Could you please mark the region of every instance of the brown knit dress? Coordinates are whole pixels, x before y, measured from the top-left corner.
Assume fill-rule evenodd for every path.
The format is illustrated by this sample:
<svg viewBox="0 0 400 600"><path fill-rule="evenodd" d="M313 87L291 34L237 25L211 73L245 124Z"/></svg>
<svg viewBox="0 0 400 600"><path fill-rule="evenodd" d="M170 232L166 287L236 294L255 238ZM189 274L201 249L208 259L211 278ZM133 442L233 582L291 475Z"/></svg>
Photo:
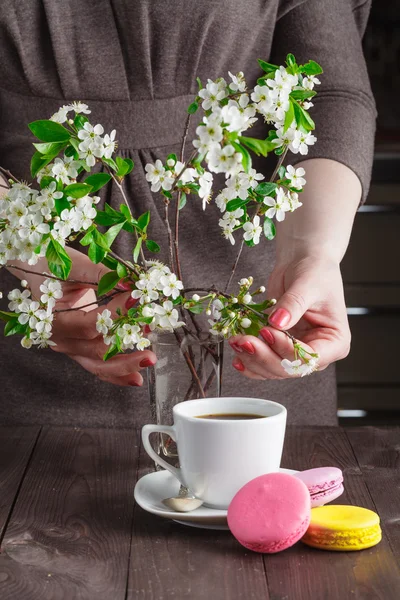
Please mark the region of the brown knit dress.
<svg viewBox="0 0 400 600"><path fill-rule="evenodd" d="M289 51L303 62L313 57L325 70L312 114L316 122L318 141L307 156L331 158L347 165L359 176L366 194L371 169L375 112L360 44L370 3L359 0L2 0L0 9L0 164L27 181L33 141L26 124L36 119L47 118L69 100L82 100L91 106L91 123L102 123L108 132L115 126L122 156L133 158L136 167L127 180L128 195L135 215L151 210L151 235L165 250L167 242L160 198L151 194L144 175L144 164L179 150L184 127L186 108L196 93L196 76L204 80L243 71L251 87L259 75L257 57L281 64ZM35 423L117 427L139 425L150 419L146 388L120 388L101 382L65 356L48 351L23 350L18 339L0 337L0 424ZM287 406L289 424L336 424L336 391L334 367L302 380L268 381L249 381L233 370L226 356L223 394L262 397L279 401ZM235 249L219 235L218 210L213 204L203 213L200 202L191 202L184 212L181 244L186 285L209 285L226 280ZM274 263L274 244L265 242L256 250L244 252L237 278L252 274L258 284L265 284ZM17 281L3 269L0 276L0 289L4 292L16 287ZM129 258L132 240L125 238L120 245L119 251ZM115 189L107 191L107 201L118 206L121 202ZM259 161L256 167L268 175L270 166ZM194 136L193 122L188 145ZM260 128L251 135L263 135ZM291 157L291 163L303 157Z"/></svg>

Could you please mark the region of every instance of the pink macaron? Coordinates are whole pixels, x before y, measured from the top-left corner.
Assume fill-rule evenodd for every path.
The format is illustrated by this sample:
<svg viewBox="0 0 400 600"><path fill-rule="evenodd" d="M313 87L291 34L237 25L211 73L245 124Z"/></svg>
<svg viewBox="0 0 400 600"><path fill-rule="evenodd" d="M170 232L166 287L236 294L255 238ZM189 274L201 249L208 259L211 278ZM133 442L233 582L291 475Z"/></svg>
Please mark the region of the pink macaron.
<svg viewBox="0 0 400 600"><path fill-rule="evenodd" d="M344 492L342 471L338 468L334 467L322 467L308 470L298 473L294 476L305 483L309 491L311 499L311 508L321 506L334 500L340 496Z"/></svg>
<svg viewBox="0 0 400 600"><path fill-rule="evenodd" d="M310 520L311 510L310 495L305 484L291 475L283 473L272 473L257 477L240 489L233 499L228 509L228 524L232 533L243 546L254 551L264 553L274 553L287 549L299 540L307 530Z"/></svg>

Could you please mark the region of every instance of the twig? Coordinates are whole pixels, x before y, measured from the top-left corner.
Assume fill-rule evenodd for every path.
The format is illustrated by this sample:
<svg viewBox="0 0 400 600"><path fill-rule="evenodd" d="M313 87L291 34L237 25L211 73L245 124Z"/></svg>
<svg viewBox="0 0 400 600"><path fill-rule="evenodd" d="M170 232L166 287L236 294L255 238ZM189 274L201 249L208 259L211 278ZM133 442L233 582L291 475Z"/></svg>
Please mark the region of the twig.
<svg viewBox="0 0 400 600"><path fill-rule="evenodd" d="M45 276L47 278L53 279L65 283L74 283L78 284L89 285L97 287L99 282L82 281L78 280L67 279L69 280L64 280L53 275L43 272L42 273L22 268L15 265L7 265L7 269L13 269L41 277Z"/></svg>
<svg viewBox="0 0 400 600"><path fill-rule="evenodd" d="M182 274L180 262L179 251L179 212L182 193L181 188L178 192L175 215L175 235L174 239L175 255L176 265L178 278L182 281ZM180 161L183 162L184 160L184 151L190 123L191 116L189 113L186 120L186 122L182 142L180 157ZM197 329L194 318L192 321L196 328Z"/></svg>
<svg viewBox="0 0 400 600"><path fill-rule="evenodd" d="M128 209L132 220L135 220L127 198L122 184L117 179L112 171L108 166L103 163L105 165L106 169L111 176L113 180L117 186L123 198L124 202ZM140 249L140 254L141 258L144 268L146 268L146 261L143 250L142 245ZM138 241L138 235L136 230L134 227L134 233L137 243Z"/></svg>
<svg viewBox="0 0 400 600"><path fill-rule="evenodd" d="M206 397L200 380L188 352L182 350L182 341L177 331L175 330L174 329L174 334L177 341L184 357L193 377L195 380L197 384L201 394L203 398Z"/></svg>
<svg viewBox="0 0 400 600"><path fill-rule="evenodd" d="M13 181L17 183L21 183L21 181L16 178L10 171L0 167L0 172L8 178L8 179L12 179Z"/></svg>
<svg viewBox="0 0 400 600"><path fill-rule="evenodd" d="M164 200L164 218L167 230L168 235L169 257L169 265L172 272L176 272L175 271L173 256L173 241L172 232L169 220L169 201L166 197ZM180 280L180 276L178 275L178 276Z"/></svg>
<svg viewBox="0 0 400 600"><path fill-rule="evenodd" d="M95 305L99 306L108 303L111 299L117 295L124 293L124 291L120 290L114 290L111 294L107 294L100 297L95 301L75 308L63 309L55 309L54 312L57 313L77 311ZM107 300L107 302L104 301Z"/></svg>
<svg viewBox="0 0 400 600"><path fill-rule="evenodd" d="M242 253L244 245L244 241L242 240L241 244L232 269L229 279L225 288L225 292L227 291L230 285L234 275ZM276 166L269 181L274 182L276 176L285 158L288 151L288 147L286 147L284 151L280 157ZM253 219L258 213L260 209L260 205L254 214Z"/></svg>

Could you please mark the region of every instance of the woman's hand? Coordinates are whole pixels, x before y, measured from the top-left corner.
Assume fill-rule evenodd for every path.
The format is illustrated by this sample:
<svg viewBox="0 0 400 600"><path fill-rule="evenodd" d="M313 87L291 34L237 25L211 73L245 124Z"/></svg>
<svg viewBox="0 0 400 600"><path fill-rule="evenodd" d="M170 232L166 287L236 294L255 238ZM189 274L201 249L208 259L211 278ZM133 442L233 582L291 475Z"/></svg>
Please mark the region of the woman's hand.
<svg viewBox="0 0 400 600"><path fill-rule="evenodd" d="M346 357L350 348L350 333L346 311L341 274L338 262L331 259L316 258L311 255L288 263L277 265L270 278L267 292L269 298L275 298L279 300L270 312L270 326L261 329L262 340L252 336L240 335L232 337L229 341L236 354L232 365L247 377L255 379L279 379L290 377L281 365L282 359L294 360L293 343L283 331L289 331L306 349L319 354L318 370L324 369L333 362Z"/></svg>
<svg viewBox="0 0 400 600"><path fill-rule="evenodd" d="M122 386L141 386L144 382L139 370L155 364L157 359L154 353L148 350L115 356L104 363L103 357L108 348L103 341L103 337L96 329L96 322L99 309L96 303L96 294L92 285L65 282L63 286L63 297L56 303L55 311L77 308L81 309L65 312L59 312L55 314L52 339L57 345L51 347L55 352L64 353L83 367L103 381ZM105 266L93 264L86 255L75 250L67 249L73 261L70 279L96 283L108 270ZM11 270L15 275L26 278L34 296L40 296L41 292L39 288L43 278ZM127 291L118 295L109 302L104 308L109 308L115 317L115 311L117 307L124 309L126 301L131 297ZM38 272L48 270L47 264L38 264L32 269ZM83 308L88 304L93 305ZM18 263L22 267L26 266Z"/></svg>

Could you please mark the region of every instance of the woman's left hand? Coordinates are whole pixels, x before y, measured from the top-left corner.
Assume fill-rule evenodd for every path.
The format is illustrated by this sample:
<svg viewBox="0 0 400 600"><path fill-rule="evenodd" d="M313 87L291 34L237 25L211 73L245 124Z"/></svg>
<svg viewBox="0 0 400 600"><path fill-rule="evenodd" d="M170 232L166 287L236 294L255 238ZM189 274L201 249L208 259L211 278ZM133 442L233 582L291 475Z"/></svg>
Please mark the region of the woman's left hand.
<svg viewBox="0 0 400 600"><path fill-rule="evenodd" d="M318 370L323 370L330 364L347 356L349 352L351 336L346 311L341 274L338 262L312 256L295 260L285 265L277 265L270 277L267 293L269 298L275 298L279 300L270 312L270 325L261 330L262 339L247 335L235 335L229 341L236 354L232 364L242 374L253 379L280 379L291 377L280 364L283 359L295 360L293 343L283 331L288 331L301 342L304 348L319 355Z"/></svg>

